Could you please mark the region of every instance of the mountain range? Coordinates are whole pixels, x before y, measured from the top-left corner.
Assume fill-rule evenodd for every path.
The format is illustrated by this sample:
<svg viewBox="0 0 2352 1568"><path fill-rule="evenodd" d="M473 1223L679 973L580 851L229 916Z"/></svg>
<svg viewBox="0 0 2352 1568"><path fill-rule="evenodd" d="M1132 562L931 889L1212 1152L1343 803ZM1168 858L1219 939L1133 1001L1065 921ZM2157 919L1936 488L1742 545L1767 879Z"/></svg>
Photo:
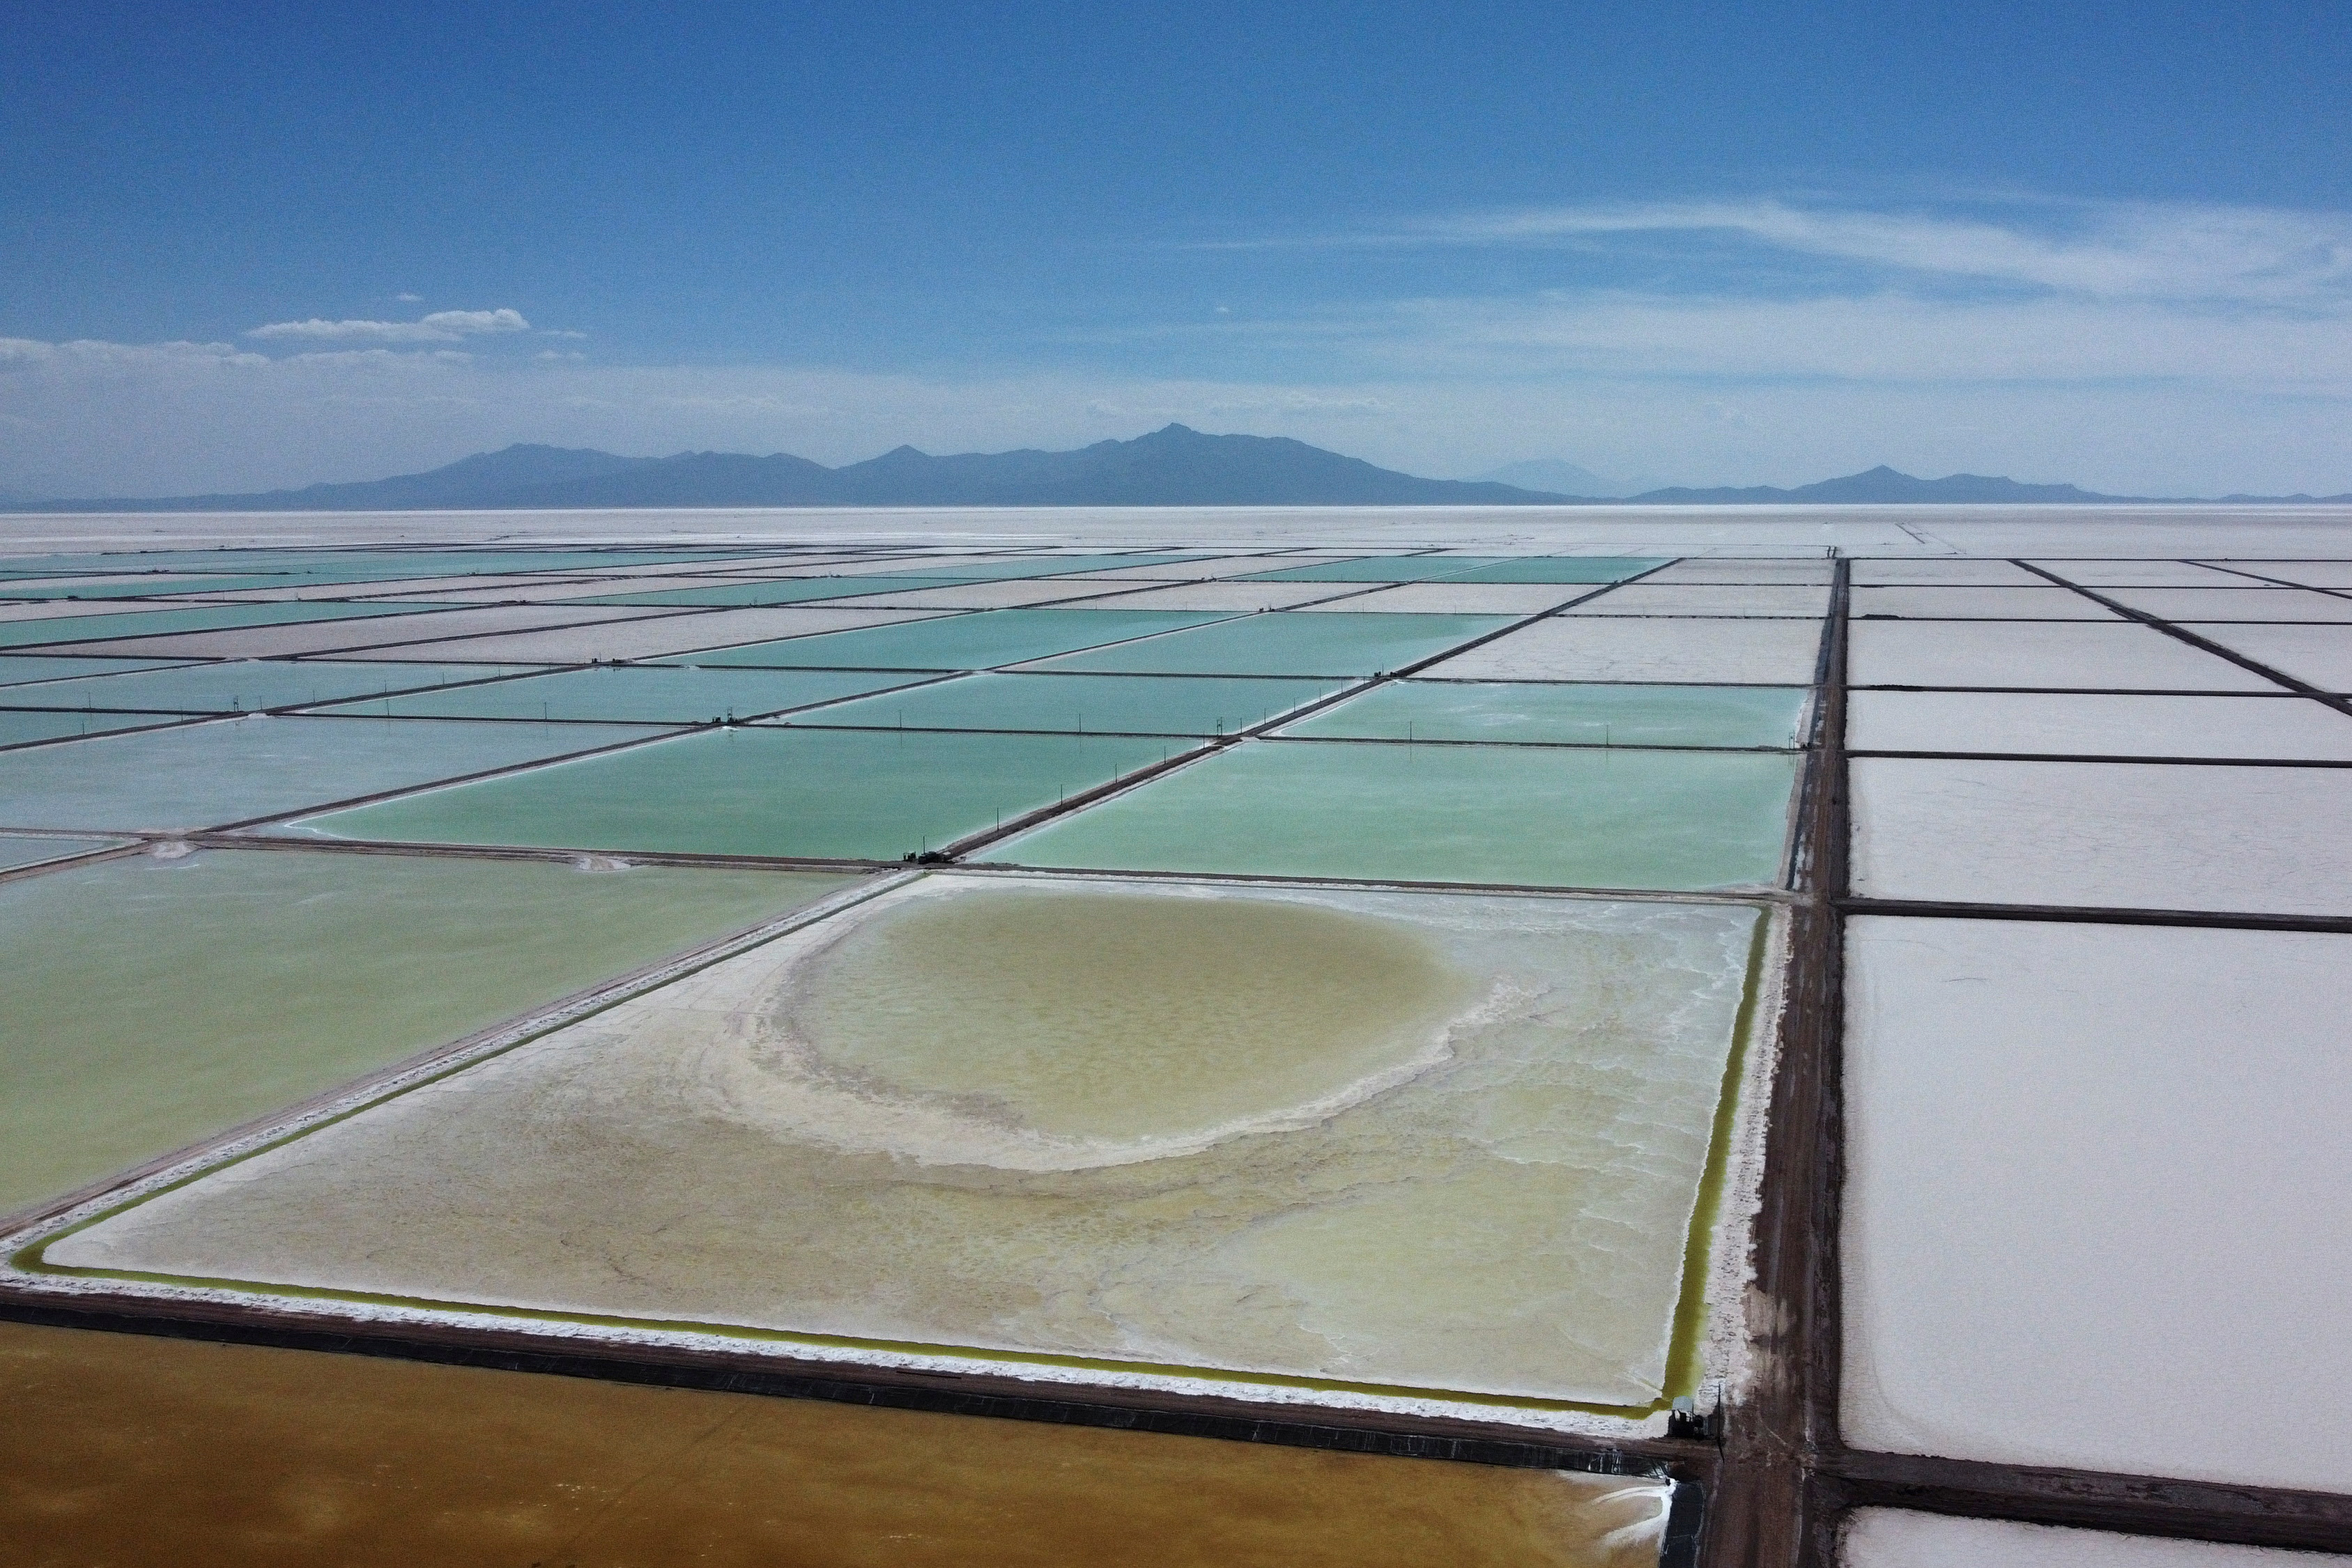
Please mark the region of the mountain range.
<svg viewBox="0 0 2352 1568"><path fill-rule="evenodd" d="M2068 485L2021 484L2007 479L1961 474L1927 480L1885 467L1801 487L1664 488L1626 497L1532 489L1501 481L1431 479L1394 471L1287 438L1202 433L1175 424L1128 441L1108 440L1076 450L932 456L906 446L862 462L834 468L789 454L684 453L664 458L629 458L594 450L519 444L419 474L262 492L163 498L6 501L0 510L69 511L515 510L697 507L1396 505L2054 503L2180 499L2107 496ZM1565 463L1538 460L1499 472L1598 479ZM2352 495L2219 498L2235 501L2352 501Z"/></svg>

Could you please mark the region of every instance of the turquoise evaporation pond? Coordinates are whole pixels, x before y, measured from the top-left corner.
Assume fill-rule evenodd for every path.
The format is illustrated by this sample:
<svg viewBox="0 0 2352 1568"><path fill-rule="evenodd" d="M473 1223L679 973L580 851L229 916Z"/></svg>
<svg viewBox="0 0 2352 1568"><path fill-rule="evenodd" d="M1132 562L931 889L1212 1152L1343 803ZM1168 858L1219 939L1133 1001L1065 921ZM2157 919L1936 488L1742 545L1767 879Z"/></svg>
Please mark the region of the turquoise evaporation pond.
<svg viewBox="0 0 2352 1568"><path fill-rule="evenodd" d="M980 670L1230 618L1230 615L1210 612L1006 608L791 638L696 655L694 662L706 666L940 670Z"/></svg>
<svg viewBox="0 0 2352 1568"><path fill-rule="evenodd" d="M1793 753L1257 741L1236 746L983 852L987 860L1045 867L1676 891L1742 889L1778 882L1797 760Z"/></svg>
<svg viewBox="0 0 2352 1568"><path fill-rule="evenodd" d="M572 602L587 605L673 606L763 606L955 586L976 579L961 575L919 576L909 575L782 578L682 589L613 594L582 598Z"/></svg>
<svg viewBox="0 0 2352 1568"><path fill-rule="evenodd" d="M131 611L88 616L60 616L44 620L0 621L0 646L30 646L79 641L98 641L150 635L213 630L334 619L412 614L446 605L394 605L308 602L274 602L206 605L150 611Z"/></svg>
<svg viewBox="0 0 2352 1568"><path fill-rule="evenodd" d="M79 710L29 710L0 709L0 748L185 721L185 715L160 712L86 712Z"/></svg>
<svg viewBox="0 0 2352 1568"><path fill-rule="evenodd" d="M110 658L28 655L0 655L0 688L89 676L167 668L181 661Z"/></svg>
<svg viewBox="0 0 2352 1568"><path fill-rule="evenodd" d="M1496 562L1447 578L1449 582L1469 584L1604 584L1622 581L1667 564L1672 557L1518 557Z"/></svg>
<svg viewBox="0 0 2352 1568"><path fill-rule="evenodd" d="M152 596L178 594L214 594L282 585L284 579L273 576L237 576L156 574L133 582L28 586L0 592L0 598L25 600L87 600Z"/></svg>
<svg viewBox="0 0 2352 1568"><path fill-rule="evenodd" d="M1805 688L1776 688L1409 680L1388 683L1284 728L1285 736L1549 744L1780 748L1793 747L1808 694Z"/></svg>
<svg viewBox="0 0 2352 1568"><path fill-rule="evenodd" d="M131 841L120 838L103 837L34 837L0 835L0 870L6 870L119 846Z"/></svg>
<svg viewBox="0 0 2352 1568"><path fill-rule="evenodd" d="M279 716L216 720L0 753L0 826L47 828L182 830L217 826L429 784L662 732L656 728Z"/></svg>
<svg viewBox="0 0 2352 1568"><path fill-rule="evenodd" d="M951 842L1166 758L1172 749L1164 741L1086 735L907 732L737 727L708 731L606 754L303 819L290 828L316 836L402 842L521 846L593 850L889 860Z"/></svg>
<svg viewBox="0 0 2352 1568"><path fill-rule="evenodd" d="M382 552L322 549L241 550L230 549L111 552L15 558L0 565L0 579L153 572L268 574L286 586L396 580L411 577L593 570L598 567L691 563L709 559L740 559L760 552L741 547L712 546L690 549L451 550ZM779 552L779 561L790 562L793 556Z"/></svg>
<svg viewBox="0 0 2352 1568"><path fill-rule="evenodd" d="M1357 583L1402 583L1453 578L1466 571L1504 562L1505 557L1433 556L1368 556L1250 574L1245 580L1266 581Z"/></svg>
<svg viewBox="0 0 2352 1568"><path fill-rule="evenodd" d="M1401 556L1365 558L1254 574L1255 580L1349 583L1444 581L1454 583L1523 584L1602 584L1617 582L1664 564L1672 558Z"/></svg>
<svg viewBox="0 0 2352 1568"><path fill-rule="evenodd" d="M632 665L570 670L341 704L329 711L392 716L612 721L690 724L729 718L749 718L869 692L926 678L917 674L826 670L792 670Z"/></svg>
<svg viewBox="0 0 2352 1568"><path fill-rule="evenodd" d="M1017 580L1172 563L1211 558L1200 552L1118 554L1117 553L1031 557L1015 562L979 563L956 566L953 571L973 581ZM919 561L898 563L908 570L920 564Z"/></svg>
<svg viewBox="0 0 2352 1568"><path fill-rule="evenodd" d="M467 857L311 853L276 848L206 851L168 861L141 854L0 883L0 971L10 975L14 1040L0 1058L0 1211L73 1187L320 1093L364 1072L446 1044L680 951L770 920L853 883L840 875L643 867L616 871Z"/></svg>
<svg viewBox="0 0 2352 1568"><path fill-rule="evenodd" d="M1213 678L982 673L835 705L781 721L796 726L1132 733L1207 737L1239 731L1341 689L1345 681L1252 678Z"/></svg>
<svg viewBox="0 0 2352 1568"><path fill-rule="evenodd" d="M1509 616L1328 611L1273 611L1244 616L1192 630L1039 662L1040 669L1101 673L1362 677L1415 663L1511 624Z"/></svg>
<svg viewBox="0 0 2352 1568"><path fill-rule="evenodd" d="M251 659L193 665L53 682L40 687L0 695L0 703L63 709L112 709L187 713L223 713L333 702L368 695L535 671L539 666Z"/></svg>

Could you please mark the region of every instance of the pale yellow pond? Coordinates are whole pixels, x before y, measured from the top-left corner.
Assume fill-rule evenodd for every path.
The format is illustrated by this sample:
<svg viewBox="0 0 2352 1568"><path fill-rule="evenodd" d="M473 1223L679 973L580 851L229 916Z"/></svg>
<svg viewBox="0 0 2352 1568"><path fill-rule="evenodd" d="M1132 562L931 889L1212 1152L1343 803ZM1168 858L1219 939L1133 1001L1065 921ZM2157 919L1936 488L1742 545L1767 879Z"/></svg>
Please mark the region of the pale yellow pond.
<svg viewBox="0 0 2352 1568"><path fill-rule="evenodd" d="M1759 915L1748 907L961 875L935 875L128 1210L47 1247L47 1264L608 1318L715 1324L789 1336L1637 1408L1656 1403Z"/></svg>

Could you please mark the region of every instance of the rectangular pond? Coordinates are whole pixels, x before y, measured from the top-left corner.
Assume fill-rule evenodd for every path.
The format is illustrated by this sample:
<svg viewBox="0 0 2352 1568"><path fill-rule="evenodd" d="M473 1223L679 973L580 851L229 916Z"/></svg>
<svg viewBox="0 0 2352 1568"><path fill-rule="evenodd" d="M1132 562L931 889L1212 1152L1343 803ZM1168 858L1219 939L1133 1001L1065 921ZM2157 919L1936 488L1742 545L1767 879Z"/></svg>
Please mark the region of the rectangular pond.
<svg viewBox="0 0 2352 1568"><path fill-rule="evenodd" d="M225 826L581 751L657 731L523 723L247 716L0 752L0 826L186 831Z"/></svg>
<svg viewBox="0 0 2352 1568"><path fill-rule="evenodd" d="M24 690L0 691L0 702L61 709L114 709L189 713L227 713L311 704L528 672L531 666L352 661L244 659L47 682Z"/></svg>
<svg viewBox="0 0 2352 1568"><path fill-rule="evenodd" d="M1186 743L1089 735L892 732L744 726L717 730L303 820L295 830L331 837L406 842L535 846L582 849L892 860L964 837L1162 760Z"/></svg>
<svg viewBox="0 0 2352 1568"><path fill-rule="evenodd" d="M1808 685L1812 681L1822 638L1820 622L1781 618L1648 618L1565 616L1538 621L1422 673L1431 678L1457 679Z"/></svg>
<svg viewBox="0 0 2352 1568"><path fill-rule="evenodd" d="M1333 677L1367 676L1412 665L1508 625L1510 616L1455 615L1349 613L1336 611L1279 611L1243 616L1164 637L1091 650L1038 663L1039 668L1098 673L1316 676Z"/></svg>
<svg viewBox="0 0 2352 1568"><path fill-rule="evenodd" d="M2352 1208L2341 1200L2343 1126L2352 1112L2352 1054L2344 1050L2342 1020L2352 1012L2352 937L2341 933L1864 917L1847 928L1843 1431L1856 1447L1977 1460L2352 1492L2352 1367L2334 1353L2352 1286Z"/></svg>
<svg viewBox="0 0 2352 1568"><path fill-rule="evenodd" d="M654 723L707 723L732 718L745 719L856 695L920 679L919 675L826 670L781 670L660 665L624 665L563 671L419 692L341 705L331 711L390 716L541 720Z"/></svg>
<svg viewBox="0 0 2352 1568"><path fill-rule="evenodd" d="M783 643L732 648L698 661L711 664L952 670L978 670L1196 626L1223 618L1211 612L1064 608L1010 608L945 616L902 626L840 632Z"/></svg>
<svg viewBox="0 0 2352 1568"><path fill-rule="evenodd" d="M10 1049L0 1055L0 1212L72 1188L700 942L751 926L847 884L841 878L812 874L645 868L589 873L561 863L270 850L206 851L165 861L145 854L0 882L0 963L9 974Z"/></svg>
<svg viewBox="0 0 2352 1568"><path fill-rule="evenodd" d="M1559 744L1750 748L1794 747L1809 693L1807 688L1732 687L1404 680L1385 683L1281 730L1284 736Z"/></svg>
<svg viewBox="0 0 2352 1568"><path fill-rule="evenodd" d="M1025 731L1199 736L1230 734L1343 689L1345 681L1261 678L1111 676L981 673L830 706L787 720L794 725L897 728Z"/></svg>
<svg viewBox="0 0 2352 1568"><path fill-rule="evenodd" d="M1759 887L1779 882L1797 759L1793 754L1289 741L1246 742L983 852L985 858L1034 866L1455 883L1688 890Z"/></svg>
<svg viewBox="0 0 2352 1568"><path fill-rule="evenodd" d="M44 1265L543 1313L596 1322L693 1323L830 1344L1048 1359L1089 1367L1423 1391L1474 1399L1649 1412L1669 1397L1676 1313L1760 920L1751 908L944 876L928 878L117 1213L47 1247Z"/></svg>

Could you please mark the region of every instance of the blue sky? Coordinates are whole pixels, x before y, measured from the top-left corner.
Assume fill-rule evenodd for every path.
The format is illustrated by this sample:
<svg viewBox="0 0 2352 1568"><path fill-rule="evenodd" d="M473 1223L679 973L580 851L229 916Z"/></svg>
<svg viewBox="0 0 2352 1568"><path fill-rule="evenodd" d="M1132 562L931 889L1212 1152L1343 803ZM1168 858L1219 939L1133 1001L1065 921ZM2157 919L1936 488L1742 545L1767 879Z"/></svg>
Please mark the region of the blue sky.
<svg viewBox="0 0 2352 1568"><path fill-rule="evenodd" d="M933 450L1075 445L1167 423L1288 435L1426 473L1461 474L1529 457L1682 482L1798 482L1883 461L2160 492L2352 488L2352 19L2340 3L2245 5L1369 6L128 6L18 5L0 63L0 490L121 494L289 483L415 468L520 438L652 452L710 447L854 460L907 440Z"/></svg>

